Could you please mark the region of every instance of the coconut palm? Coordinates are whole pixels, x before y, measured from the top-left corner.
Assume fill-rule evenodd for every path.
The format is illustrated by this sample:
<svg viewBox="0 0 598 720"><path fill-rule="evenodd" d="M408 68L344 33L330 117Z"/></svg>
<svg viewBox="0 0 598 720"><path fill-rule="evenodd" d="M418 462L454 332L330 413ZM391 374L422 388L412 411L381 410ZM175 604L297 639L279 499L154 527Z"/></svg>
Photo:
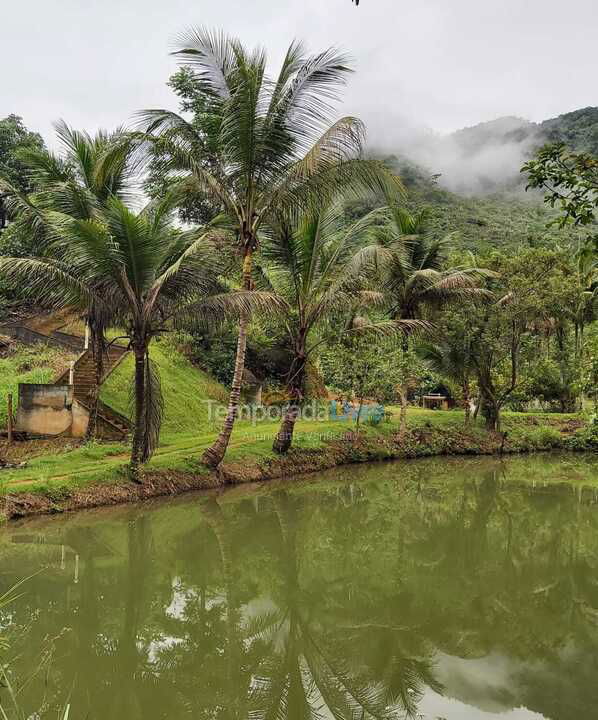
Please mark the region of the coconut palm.
<svg viewBox="0 0 598 720"><path fill-rule="evenodd" d="M286 336L292 355L292 360L287 377L287 388L290 400L272 449L279 453L286 453L291 446L294 428L304 394L304 386L308 361L314 350L322 344L338 338L339 334L376 332L381 333L407 332L425 326L421 321L413 320L390 321L381 323L351 322L360 306L374 305L384 300L383 294L359 288L359 273L365 269L357 252L367 233L378 220L382 211L376 210L348 227L344 226L338 201L314 207L294 217L282 216L263 242L261 252L262 262L258 285L282 299L288 308L285 323Z"/></svg>
<svg viewBox="0 0 598 720"><path fill-rule="evenodd" d="M214 232L202 229L187 231L171 227L168 203L151 204L137 214L117 198L113 197L96 219L78 220L54 212L47 220L55 238L46 257L21 259L7 258L0 260L0 269L13 278L18 277L31 283L35 292L41 293L48 287L61 296L63 305L85 298L116 309L127 327L126 331L135 360L134 391L134 415L135 421L130 464L133 479L140 479L140 468L151 456L158 442L162 410L162 402L158 376L150 361L149 348L151 340L165 329L174 317L179 322L191 319L208 323L222 319L227 312L247 312L264 297L258 293L224 293L217 280L219 271L212 245L207 237Z"/></svg>
<svg viewBox="0 0 598 720"><path fill-rule="evenodd" d="M374 263L388 301L388 313L392 319L412 319L425 317L427 311L439 308L453 302L487 295L487 291L479 287L479 278L489 273L475 267L447 267L447 255L453 239L451 234L439 239L431 237L427 228L428 215L426 209L413 213L391 205L388 223L379 227L375 235L375 242L362 250L363 257Z"/></svg>
<svg viewBox="0 0 598 720"><path fill-rule="evenodd" d="M34 255L43 255L47 242L54 236L47 226L48 211L58 212L75 219L88 220L96 218L113 196L131 203L135 197L135 176L138 167L135 144L120 132L110 133L100 131L93 136L71 128L61 120L55 127L61 151L58 155L43 148L22 149L19 158L28 170L31 184L36 190L26 197L19 190L0 179L0 189L4 189L9 207L20 236L35 250ZM91 351L95 369L95 383L89 397L90 419L86 437L92 438L96 431L99 390L104 375L104 356L106 352L105 330L111 319L111 307L95 300L97 294L102 295L103 289L98 287L96 292L80 298L82 304L76 307L85 314L90 331Z"/></svg>
<svg viewBox="0 0 598 720"><path fill-rule="evenodd" d="M295 42L288 49L277 77L272 80L266 73L266 53L261 49L249 52L237 39L200 29L192 29L181 37L175 55L188 70L195 73L206 100L205 111L189 122L173 112L154 110L143 112L142 120L149 136L155 138L165 159L164 171L178 176L177 191L206 195L234 224L242 259L242 288L250 291L253 259L262 225L274 213L294 205L303 204L308 196L324 196L343 188L381 190L394 196L402 190L400 182L377 161L359 159L364 134L362 124L354 118L344 117L331 124L332 104L337 90L349 73L347 59L332 49L308 57L301 43ZM204 462L215 467L224 457L237 414L245 357L249 315L240 317L237 352L227 416L218 439L203 455Z"/></svg>

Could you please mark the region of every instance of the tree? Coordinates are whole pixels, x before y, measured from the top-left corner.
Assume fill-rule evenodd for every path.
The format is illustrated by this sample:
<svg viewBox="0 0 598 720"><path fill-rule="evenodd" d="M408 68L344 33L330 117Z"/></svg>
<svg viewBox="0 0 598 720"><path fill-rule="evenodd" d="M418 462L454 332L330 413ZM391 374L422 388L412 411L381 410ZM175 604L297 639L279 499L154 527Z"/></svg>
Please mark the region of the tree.
<svg viewBox="0 0 598 720"><path fill-rule="evenodd" d="M120 319L125 325L135 363L134 384L134 427L130 465L132 478L140 482L142 464L149 460L158 442L162 411L162 401L158 375L150 360L149 348L151 340L176 318L178 323L187 318L208 323L218 321L227 312L247 312L260 296L256 293L249 299L246 293L223 293L217 281L219 267L205 229L186 231L170 226L170 209L166 203L149 205L139 213L132 212L119 198L113 197L93 219L76 219L68 215L52 213L48 220L55 238L45 257L18 259L7 258L0 260L0 270L12 277L28 281L38 294L49 288L65 306L83 296L99 304L119 308Z"/></svg>
<svg viewBox="0 0 598 720"><path fill-rule="evenodd" d="M469 425L471 418L472 384L475 377L475 368L473 338L471 327L468 315L455 310L449 310L442 318L440 326L437 330L437 337L434 341L420 344L416 350L432 370L456 386L460 396L465 415L465 426Z"/></svg>
<svg viewBox="0 0 598 720"><path fill-rule="evenodd" d="M111 134L101 131L94 136L72 129L62 121L56 124L56 132L61 148L60 156L36 145L19 151L18 158L34 191L26 195L18 185L0 179L0 189L4 190L7 204L15 221L13 228L28 251L23 254L37 256L45 254L47 245L53 241L53 232L48 232L47 222L53 211L80 220L91 220L97 218L110 200L116 197L126 201L134 201L133 181L137 168L135 146L119 132ZM89 398L90 421L87 432L87 439L95 437L99 391L104 373L104 356L106 352L105 330L111 319L111 307L96 300L103 293L105 281L101 280L102 286L95 292L80 296L80 311L84 313L90 329L91 350L95 369L95 383ZM52 295L42 298L47 302Z"/></svg>
<svg viewBox="0 0 598 720"><path fill-rule="evenodd" d="M391 206L389 222L379 227L375 234L375 242L361 251L364 260L373 262L383 291L387 297L387 311L392 319L414 319L424 317L427 311L436 310L450 303L484 296L486 291L479 287L479 281L486 273L481 268L447 267L447 257L452 239L450 235L440 239L431 238L426 229L427 215L425 209L413 214L399 207Z"/></svg>
<svg viewBox="0 0 598 720"><path fill-rule="evenodd" d="M357 251L369 226L378 219L379 211L375 211L348 227L344 227L338 203L334 202L314 207L295 218L282 216L277 224L263 241L262 252L263 263L258 285L274 293L283 300L287 308L286 327L287 339L293 356L287 377L287 388L290 400L272 449L279 453L286 453L291 446L294 428L303 398L307 364L310 357L316 348L342 334L364 333L369 331L392 332L407 331L418 326L417 322L404 321L350 326L348 322L358 307L382 301L380 293L359 289L359 276L363 267ZM317 341L312 338L318 332Z"/></svg>
<svg viewBox="0 0 598 720"><path fill-rule="evenodd" d="M266 53L261 49L250 52L237 40L220 33L211 33L203 29L193 29L181 37L176 56L194 74L206 100L206 111L189 122L177 114L162 110L146 111L142 116L148 135L158 142L165 158L164 172L179 174L178 192L203 195L226 215L236 233L242 261L242 288L251 291L253 258L262 225L274 213L305 202L308 197L328 196L347 188L360 191L378 189L392 195L402 191L401 183L377 161L359 159L364 127L355 118L345 117L330 125L332 114L331 102L349 72L346 58L331 49L314 56L307 56L301 43L294 42L288 50L277 78L273 80L266 75ZM249 316L240 319L236 359L227 416L218 439L203 455L203 461L213 467L220 463L226 451L237 414L245 359Z"/></svg>
<svg viewBox="0 0 598 720"><path fill-rule="evenodd" d="M545 190L545 202L552 207L558 206L561 212L561 217L558 222L563 227L569 222L579 225L589 225L595 221L598 207L598 156L586 153L575 153L569 150L564 142L546 145L538 151L535 157L523 166L522 171L528 175L528 188Z"/></svg>
<svg viewBox="0 0 598 720"><path fill-rule="evenodd" d="M493 275L487 280L495 298L483 304L467 306L466 311L472 334L473 357L482 403L482 410L488 430L498 430L500 426L500 412L527 377L528 373L541 355L538 341L543 336L554 336L557 342L557 355L562 362L567 318L575 304L578 291L571 279L571 271L560 252L541 249L527 249L512 257L494 252L487 264Z"/></svg>
<svg viewBox="0 0 598 720"><path fill-rule="evenodd" d="M29 192L32 188L29 176L26 167L20 158L19 151L26 149L42 150L44 146L43 139L39 134L27 130L21 117L11 114L0 121L0 177L21 192ZM4 193L0 187L0 231L5 227L8 217L8 212L3 202Z"/></svg>

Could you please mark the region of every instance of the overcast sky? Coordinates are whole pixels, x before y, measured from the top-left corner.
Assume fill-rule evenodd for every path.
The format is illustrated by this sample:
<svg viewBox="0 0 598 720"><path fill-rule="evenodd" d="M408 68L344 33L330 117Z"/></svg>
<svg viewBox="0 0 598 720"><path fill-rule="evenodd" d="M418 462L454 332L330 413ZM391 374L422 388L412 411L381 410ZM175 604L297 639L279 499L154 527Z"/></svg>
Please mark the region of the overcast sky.
<svg viewBox="0 0 598 720"><path fill-rule="evenodd" d="M303 38L314 51L333 44L351 53L357 71L345 93L345 111L365 118L374 144L392 139L395 129L409 123L444 132L510 113L537 121L598 102L596 37L598 28L598 4L597 0L364 0L356 7L346 0L80 0L3 0L0 21L0 118L12 112L23 116L27 125L51 139L53 121L62 117L72 126L94 130L100 127L112 128L130 119L138 108L177 106L165 82L176 66L168 54L176 33L191 25L221 26L250 45L261 43L267 46L273 65L279 61L286 46L295 37Z"/></svg>

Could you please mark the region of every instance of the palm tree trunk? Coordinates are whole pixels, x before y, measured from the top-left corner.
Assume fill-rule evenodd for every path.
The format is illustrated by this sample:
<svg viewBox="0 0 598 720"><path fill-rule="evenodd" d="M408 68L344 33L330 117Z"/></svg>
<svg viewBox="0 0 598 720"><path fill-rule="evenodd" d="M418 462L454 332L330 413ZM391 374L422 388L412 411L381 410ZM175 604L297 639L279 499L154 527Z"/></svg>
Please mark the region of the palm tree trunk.
<svg viewBox="0 0 598 720"><path fill-rule="evenodd" d="M280 428L273 443L273 450L279 454L285 454L290 448L292 444L293 434L296 421L300 413L300 404L303 398L304 390L305 371L307 359L305 349L305 333L301 331L296 346L296 354L290 367L288 387L290 398L288 407L283 417Z"/></svg>
<svg viewBox="0 0 598 720"><path fill-rule="evenodd" d="M400 426L399 431L401 437L405 434L407 427L407 393L404 387L399 387L400 401Z"/></svg>
<svg viewBox="0 0 598 720"><path fill-rule="evenodd" d="M144 431L143 414L144 416L146 387L145 386L146 372L145 362L146 360L146 348L139 346L134 347L135 361L135 372L134 376L135 390L135 426L133 438L130 465L130 471L132 479L136 482L141 482L141 469L143 449Z"/></svg>
<svg viewBox="0 0 598 720"><path fill-rule="evenodd" d="M94 366L94 385L89 396L89 420L85 438L86 442L95 439L97 432L97 422L99 395L104 369L103 365L104 341L104 337L103 328L99 327L95 322L90 322L91 338L91 349Z"/></svg>
<svg viewBox="0 0 598 720"><path fill-rule="evenodd" d="M225 455L239 409L239 405L245 361L247 337L247 330L249 322L248 316L244 314L241 318L240 322L235 364L232 384L227 413L222 429L215 443L202 454L202 462L213 468L217 467L222 461Z"/></svg>

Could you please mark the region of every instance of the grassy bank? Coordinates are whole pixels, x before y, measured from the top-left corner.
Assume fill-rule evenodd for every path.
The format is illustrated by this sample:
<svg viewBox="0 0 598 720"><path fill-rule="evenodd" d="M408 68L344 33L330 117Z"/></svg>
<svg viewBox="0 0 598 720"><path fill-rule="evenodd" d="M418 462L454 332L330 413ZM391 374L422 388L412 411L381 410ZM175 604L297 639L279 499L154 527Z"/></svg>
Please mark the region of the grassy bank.
<svg viewBox="0 0 598 720"><path fill-rule="evenodd" d="M1 477L5 515L12 517L33 513L58 511L138 500L148 497L222 485L265 480L321 470L343 464L399 458L411 458L438 455L486 455L500 452L511 453L573 448L572 441L582 433L583 421L572 415L505 413L503 425L506 436L488 433L481 427L464 428L462 414L457 411L438 412L413 409L409 414L408 431L401 437L397 419L374 427L364 426L357 435L348 422L302 421L298 423L294 448L284 459L274 455L271 449L272 439L278 427L276 422L251 423L243 420L236 427L226 461L217 472L210 472L198 462L201 452L214 439L214 431L169 433L147 468L146 484L142 487L131 484L125 475L129 449L124 444L98 444L33 458L24 469L3 471Z"/></svg>

